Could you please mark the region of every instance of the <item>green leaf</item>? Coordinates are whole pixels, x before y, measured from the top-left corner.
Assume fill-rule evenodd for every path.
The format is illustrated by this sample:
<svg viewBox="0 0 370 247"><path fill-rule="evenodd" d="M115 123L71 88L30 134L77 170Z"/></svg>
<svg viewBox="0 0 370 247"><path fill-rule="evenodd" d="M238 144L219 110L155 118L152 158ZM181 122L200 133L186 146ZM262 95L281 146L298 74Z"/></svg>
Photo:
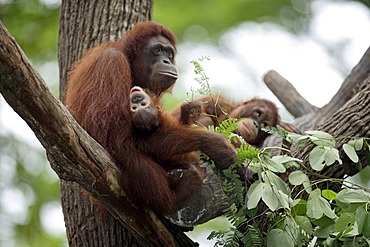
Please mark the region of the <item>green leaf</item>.
<svg viewBox="0 0 370 247"><path fill-rule="evenodd" d="M218 127L216 127L216 131L219 133L223 134L229 141L231 137L236 136L233 132L234 131L238 129L237 120L238 119L233 118L229 118L223 121L222 121Z"/></svg>
<svg viewBox="0 0 370 247"><path fill-rule="evenodd" d="M322 131L313 130L304 132L312 136L310 138L313 143L319 146L326 146L335 147L335 142L336 144L335 138L331 135L327 133Z"/></svg>
<svg viewBox="0 0 370 247"><path fill-rule="evenodd" d="M322 227L318 227L320 228L315 229L314 234L316 236L319 238L321 238L325 239L329 237L334 231L334 226L333 224L329 224Z"/></svg>
<svg viewBox="0 0 370 247"><path fill-rule="evenodd" d="M322 191L322 196L327 199L331 201L332 200L334 200L337 194L337 193L331 190L327 189Z"/></svg>
<svg viewBox="0 0 370 247"><path fill-rule="evenodd" d="M277 196L277 192L275 188L275 192L270 184L266 184L263 191L262 192L262 199L267 206L268 206L271 211L275 211L278 208L279 204L279 199Z"/></svg>
<svg viewBox="0 0 370 247"><path fill-rule="evenodd" d="M359 233L362 233L366 238L370 238L370 212L367 211L363 208L365 207L358 207L356 211L356 220L358 225L358 229Z"/></svg>
<svg viewBox="0 0 370 247"><path fill-rule="evenodd" d="M279 201L281 206L286 209L290 209L291 205L293 204L293 200L288 195L284 193L280 190L278 192Z"/></svg>
<svg viewBox="0 0 370 247"><path fill-rule="evenodd" d="M312 225L310 221L307 217L303 216L299 216L299 215L295 217L295 220L302 230L304 230L307 234L311 235L313 232Z"/></svg>
<svg viewBox="0 0 370 247"><path fill-rule="evenodd" d="M301 171L300 170L296 170L298 171L295 171L290 174L289 175L289 182L293 185L297 186L303 184L304 181L309 181L309 179L307 175Z"/></svg>
<svg viewBox="0 0 370 247"><path fill-rule="evenodd" d="M280 190L284 193L290 196L291 194L291 190L287 184L278 176L272 172L270 171L266 171L261 173L262 180L265 182L275 186L278 190Z"/></svg>
<svg viewBox="0 0 370 247"><path fill-rule="evenodd" d="M307 209L307 201L306 201L302 199L297 199L293 201L296 202L298 200L298 203L296 203L295 204L292 209L292 211L295 215L304 216L306 215Z"/></svg>
<svg viewBox="0 0 370 247"><path fill-rule="evenodd" d="M354 146L356 151L358 151L362 150L364 143L364 138L359 138L361 139L357 139L355 142L355 145Z"/></svg>
<svg viewBox="0 0 370 247"><path fill-rule="evenodd" d="M252 192L247 204L248 209L252 208L257 206L258 201L262 198L263 202L268 206L271 211L274 211L279 208L284 208L288 209L293 204L293 200L286 194L275 186L274 183L270 183L266 182L267 183L261 183L264 185L259 185L254 188L253 187L253 192ZM258 195L254 194L258 192Z"/></svg>
<svg viewBox="0 0 370 247"><path fill-rule="evenodd" d="M335 154L336 158L336 159L340 165L341 164L343 163L340 157L338 149L334 148L331 148L331 151Z"/></svg>
<svg viewBox="0 0 370 247"><path fill-rule="evenodd" d="M266 156L263 160L263 164L270 170L274 172L280 173L284 173L286 170L285 166L281 163L276 160L278 159L271 159L267 157Z"/></svg>
<svg viewBox="0 0 370 247"><path fill-rule="evenodd" d="M370 166L368 165L356 174L355 175L348 178L348 182L349 181L361 187L370 188ZM368 154L370 154L369 152ZM370 162L369 163L370 165Z"/></svg>
<svg viewBox="0 0 370 247"><path fill-rule="evenodd" d="M348 145L349 145L353 146L356 151L358 151L362 150L362 149L364 145L364 138L359 138L361 139L357 139L348 141Z"/></svg>
<svg viewBox="0 0 370 247"><path fill-rule="evenodd" d="M284 164L284 163L293 162L302 162L302 160L295 158L285 155L279 155L275 156L272 156L274 157L270 158L276 162Z"/></svg>
<svg viewBox="0 0 370 247"><path fill-rule="evenodd" d="M358 151L362 150L362 149L364 145L364 138L362 138L355 140L355 142L354 147L356 151Z"/></svg>
<svg viewBox="0 0 370 247"><path fill-rule="evenodd" d="M285 230L291 237L293 239L297 240L299 237L301 231L300 230L299 226L293 217L289 216L286 216L284 220L284 228L279 228Z"/></svg>
<svg viewBox="0 0 370 247"><path fill-rule="evenodd" d="M354 223L356 219L355 220L355 215L352 213L343 213L343 214L339 216L335 223L334 228L336 231L341 232L345 230Z"/></svg>
<svg viewBox="0 0 370 247"><path fill-rule="evenodd" d="M287 138L290 142L297 141L298 141L299 138L301 142L310 138L307 136L303 136L299 134L291 132L288 132L287 137Z"/></svg>
<svg viewBox="0 0 370 247"><path fill-rule="evenodd" d="M248 225L248 229L244 234L241 239L245 246L263 246L262 241L259 230L253 225Z"/></svg>
<svg viewBox="0 0 370 247"><path fill-rule="evenodd" d="M321 197L321 193L320 189L313 190L309 197L307 203L307 215L311 218L315 219L319 219L325 215L330 218L333 219L337 217L333 211L332 210L328 201Z"/></svg>
<svg viewBox="0 0 370 247"><path fill-rule="evenodd" d="M308 130L306 131L305 132L305 133L318 138L323 139L331 139L333 138L332 135L328 134L327 132L315 130Z"/></svg>
<svg viewBox="0 0 370 247"><path fill-rule="evenodd" d="M252 209L257 207L258 203L260 200L262 196L264 189L264 187L267 185L258 180L251 185L247 193L248 198L247 207L248 209Z"/></svg>
<svg viewBox="0 0 370 247"><path fill-rule="evenodd" d="M336 148L328 147L324 147L324 148L326 152L324 160L325 161L325 165L328 166L332 165L337 159L341 159L339 157L339 153L337 149Z"/></svg>
<svg viewBox="0 0 370 247"><path fill-rule="evenodd" d="M314 170L321 171L324 167L325 165L328 166L332 165L336 160L340 163L338 164L342 164L342 160L340 159L339 152L336 148L328 146L316 146L311 152L309 156L309 162L311 166Z"/></svg>
<svg viewBox="0 0 370 247"><path fill-rule="evenodd" d="M312 168L317 171L321 171L324 167L324 161L326 153L324 148L320 147L321 146L316 146L311 152L309 156L309 162Z"/></svg>
<svg viewBox="0 0 370 247"><path fill-rule="evenodd" d="M330 218L333 219L337 218L337 216L333 211L330 206L329 202L323 198L321 197L320 196L319 200L322 208L325 215Z"/></svg>
<svg viewBox="0 0 370 247"><path fill-rule="evenodd" d="M355 206L357 207L361 205L367 203L370 201L370 197L369 196L365 191L361 190L357 190L343 189L337 195L335 199L336 202L339 207L345 210L349 208L351 204L359 204Z"/></svg>
<svg viewBox="0 0 370 247"><path fill-rule="evenodd" d="M285 231L280 229L272 229L267 235L267 247L274 247L279 246L290 247L294 247L295 245L294 239L292 239L290 235Z"/></svg>
<svg viewBox="0 0 370 247"><path fill-rule="evenodd" d="M357 163L359 161L359 157L358 157L356 152L354 146L347 144L343 144L343 149L344 151L351 160L355 163Z"/></svg>
<svg viewBox="0 0 370 247"><path fill-rule="evenodd" d="M312 192L309 196L307 203L307 216L311 217L309 218L319 219L323 216L323 212L321 208L319 206L318 199L320 195L320 191L321 190L317 189L313 191Z"/></svg>
<svg viewBox="0 0 370 247"><path fill-rule="evenodd" d="M329 225L333 225L334 228L335 219L334 221L334 219L330 219L330 218L324 215L322 218L318 219L311 219L312 224L313 224L320 227L325 227Z"/></svg>

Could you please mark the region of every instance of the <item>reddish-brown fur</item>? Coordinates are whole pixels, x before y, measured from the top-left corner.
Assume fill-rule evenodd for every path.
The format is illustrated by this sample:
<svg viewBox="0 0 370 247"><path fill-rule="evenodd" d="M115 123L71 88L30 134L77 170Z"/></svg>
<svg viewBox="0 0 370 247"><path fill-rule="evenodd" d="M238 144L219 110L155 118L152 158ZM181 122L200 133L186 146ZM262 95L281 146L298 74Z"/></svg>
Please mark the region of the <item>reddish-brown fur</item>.
<svg viewBox="0 0 370 247"><path fill-rule="evenodd" d="M282 121L280 119L276 105L272 102L268 100L255 98L241 103L235 103L230 101L219 95L215 96L208 96L196 99L188 103L183 103L177 107L172 111L172 115L178 119L182 124L190 124L195 123L207 127L211 125L217 126L224 120L231 117L239 119L238 123L239 127L239 134L241 134L248 143L253 144L257 146L261 145L267 136L267 133L261 130L261 127L268 126L274 126L279 125L289 131L296 132L300 131L292 125ZM257 111L259 116L256 115Z"/></svg>
<svg viewBox="0 0 370 247"><path fill-rule="evenodd" d="M151 22L145 22L136 26L118 41L105 43L89 51L85 55L74 67L71 73L66 94L65 104L79 124L110 153L122 170L123 178L123 184L130 197L140 206L145 207L164 214L171 212L175 209L174 193L169 186L163 166L158 165L149 154L144 154L134 135L130 109L130 89L136 85L146 88L155 94L160 95L168 88L156 82L149 81L143 51L147 44L149 39L159 35L166 38L176 51L175 37L171 31L161 25ZM235 155L233 150L225 149L224 140L219 140L224 145L221 153L226 156L219 158L226 160ZM148 143L155 149L167 152L153 137ZM167 142L171 142L178 138L172 133L167 133L168 137ZM187 143L182 144L178 143L176 147L185 150Z"/></svg>
<svg viewBox="0 0 370 247"><path fill-rule="evenodd" d="M231 111L239 105L232 102L220 95L216 95L214 96L206 96L201 98L195 99L190 102L185 102L176 107L171 113L176 118L183 124L191 125L192 124L199 124L203 126L207 127L211 125L217 126L224 120L228 118Z"/></svg>
<svg viewBox="0 0 370 247"><path fill-rule="evenodd" d="M162 167L158 170L163 170L161 173L165 179L166 171L169 186L162 185L161 191L169 193L169 205L173 204L172 208L179 209L187 199L199 189L202 183L203 173L197 165L199 159L194 152L200 150L206 154L215 161L216 166L226 166L232 163L234 157L227 154L232 152L231 145L227 143L223 136L200 128L193 128L188 125L182 125L170 114L162 110L156 97L147 95L141 88L136 87L132 89L132 111L134 122L134 126L139 126L139 128L134 128L134 135L137 149L149 156ZM176 173L176 169L182 173L180 178ZM153 122L153 116L159 120ZM175 176L167 174L172 173L175 171ZM140 126L146 126L144 129ZM136 118L136 114L140 116Z"/></svg>
<svg viewBox="0 0 370 247"><path fill-rule="evenodd" d="M217 167L221 167L230 161L233 158L226 155L225 151L232 153L230 146L222 135L205 130L206 129L195 128L185 125L180 124L178 120L169 113L162 110L158 98L152 95L150 97L146 92L135 86L136 93L140 89L140 94L148 97L154 107L150 107L158 112L159 124L156 128L147 132L139 130L134 130L134 134L137 148L154 159L157 163L161 164L164 168L169 169L177 168L179 166L168 161L180 155L199 150L206 154L215 161Z"/></svg>

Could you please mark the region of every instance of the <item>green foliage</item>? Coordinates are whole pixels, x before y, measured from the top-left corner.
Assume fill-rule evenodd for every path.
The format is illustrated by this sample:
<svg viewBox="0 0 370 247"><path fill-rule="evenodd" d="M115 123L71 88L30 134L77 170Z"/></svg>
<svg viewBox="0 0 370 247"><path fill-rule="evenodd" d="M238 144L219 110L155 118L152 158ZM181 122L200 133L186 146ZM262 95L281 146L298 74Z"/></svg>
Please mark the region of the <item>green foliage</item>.
<svg viewBox="0 0 370 247"><path fill-rule="evenodd" d="M242 140L243 139L239 136L233 133L238 128L237 121L236 119L230 118L231 119L227 119L220 123L220 125L215 127L213 126L209 126L208 129L215 132L222 134L229 140L234 139Z"/></svg>
<svg viewBox="0 0 370 247"><path fill-rule="evenodd" d="M262 246L263 246L263 244L258 228L254 225L248 225L247 230L243 233L244 235L241 239L244 244L245 242L245 246L257 247Z"/></svg>
<svg viewBox="0 0 370 247"><path fill-rule="evenodd" d="M261 5L261 1L250 0L240 1L236 0L226 1L221 0L205 1L199 1L179 0L175 1L165 0L156 0L154 4L153 19L164 24L173 30L180 39L182 39L187 29L192 26L201 24L205 29L205 33L197 32L194 38L198 40L212 37L216 37L226 30L229 26L234 26L246 21L268 21L278 23L287 26L294 31L304 30L306 21L304 21L310 14L309 1L300 1L298 5L293 6L292 1L288 0L265 0ZM186 9L186 14L183 13Z"/></svg>
<svg viewBox="0 0 370 247"><path fill-rule="evenodd" d="M8 1L2 1L6 3L0 3L0 12L1 20L25 52L28 57L35 63L58 59L57 58L57 46L59 17L59 3L50 4L50 1L26 0L12 0Z"/></svg>
<svg viewBox="0 0 370 247"><path fill-rule="evenodd" d="M196 93L198 93L202 95L210 95L211 93L211 91L209 83L209 79L200 63L201 62L205 60L209 60L209 58L207 57L203 57L196 60L193 60L189 63L193 64L196 77L194 78L196 82L200 85L200 88L196 90L192 89L191 88L192 93L191 98L192 100L194 95Z"/></svg>
<svg viewBox="0 0 370 247"><path fill-rule="evenodd" d="M209 237L223 238L224 244L242 243L246 246L250 246L251 241L256 240L269 246L301 246L316 242L316 246L336 246L340 245L357 246L370 246L370 189L357 184L352 184L342 179L323 179L315 181L310 181L308 176L300 167L301 161L286 155L270 157L265 150L257 150L252 148L254 156L243 154L245 164L249 164L258 174L259 179L254 182L248 189L243 201L239 194L236 199L238 207L234 204L225 212L233 227L228 232L218 233ZM336 147L336 138L322 131L307 131L305 135L283 133L277 128L275 134L279 133L290 142L294 141L301 145L311 143L315 145L309 156L309 164L314 170L321 171L325 166L329 166L338 161L338 166L343 163L339 156L339 151ZM344 152L352 162L359 162L358 152L370 152L367 139L363 138L350 140L342 146ZM255 213L261 202L265 205L270 218L272 227L265 233L257 232L252 236L247 235L250 227L258 224L258 217ZM342 184L343 189L337 193L329 189L321 190L315 185L330 180ZM232 182L239 177L237 173L227 170L227 179ZM290 171L288 179L289 184L280 178L277 174L286 172ZM227 185L228 192L232 191L231 184L237 186L238 194L242 189L235 182ZM301 190L293 195L293 188L303 186ZM360 172L370 168L370 162L367 167ZM269 129L269 132L274 133L275 129ZM366 176L367 181L370 181L370 176ZM244 148L243 153L248 151ZM238 161L238 165L242 164Z"/></svg>

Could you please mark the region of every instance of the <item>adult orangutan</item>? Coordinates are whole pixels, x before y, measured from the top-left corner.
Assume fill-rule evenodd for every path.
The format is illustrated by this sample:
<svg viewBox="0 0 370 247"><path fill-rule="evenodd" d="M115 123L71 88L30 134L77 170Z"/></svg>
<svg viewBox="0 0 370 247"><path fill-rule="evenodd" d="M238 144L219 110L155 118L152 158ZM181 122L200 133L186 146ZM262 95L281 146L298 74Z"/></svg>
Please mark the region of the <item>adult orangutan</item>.
<svg viewBox="0 0 370 247"><path fill-rule="evenodd" d="M280 120L280 116L278 114L278 110L275 104L269 100L256 98L240 103L235 103L230 101L219 95L216 96L208 96L196 99L191 102L186 102L177 107L172 111L172 115L176 117L182 124L191 124L195 123L205 127L212 125L217 126L224 120L228 118L234 118L238 119L238 129L236 132L242 136L247 143L257 146L257 147L261 145L268 134L261 129L264 127L269 127L279 125L288 131L295 132L300 132L295 126Z"/></svg>
<svg viewBox="0 0 370 247"><path fill-rule="evenodd" d="M160 165L148 154L141 151L142 147L138 147L135 138L130 107L130 95L132 86L139 86L159 97L173 86L178 76L177 69L175 65L176 43L174 34L168 29L159 24L152 22L145 22L137 25L119 40L105 43L88 51L72 69L66 93L65 103L73 116L82 127L110 153L121 169L123 175L122 182L129 197L139 206L150 209L161 214L171 213L177 209L177 197L183 196L176 193L161 193L168 190L168 183ZM218 138L217 150L220 154L216 163L221 167L227 166L235 157L235 152L229 145L226 140ZM153 142L154 148L161 149L161 143ZM184 149L188 148L184 143Z"/></svg>

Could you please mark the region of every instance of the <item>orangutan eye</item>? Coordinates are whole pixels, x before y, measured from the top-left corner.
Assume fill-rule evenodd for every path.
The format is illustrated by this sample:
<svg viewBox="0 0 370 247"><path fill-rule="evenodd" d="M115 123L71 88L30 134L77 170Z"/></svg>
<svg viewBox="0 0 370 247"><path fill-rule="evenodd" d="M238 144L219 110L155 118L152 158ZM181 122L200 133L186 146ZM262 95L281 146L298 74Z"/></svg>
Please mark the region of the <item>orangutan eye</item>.
<svg viewBox="0 0 370 247"><path fill-rule="evenodd" d="M162 46L160 45L158 45L154 47L154 54L157 55L161 55L163 50Z"/></svg>
<svg viewBox="0 0 370 247"><path fill-rule="evenodd" d="M168 51L167 49L167 55L169 59L172 59L174 56L173 51L169 49Z"/></svg>

